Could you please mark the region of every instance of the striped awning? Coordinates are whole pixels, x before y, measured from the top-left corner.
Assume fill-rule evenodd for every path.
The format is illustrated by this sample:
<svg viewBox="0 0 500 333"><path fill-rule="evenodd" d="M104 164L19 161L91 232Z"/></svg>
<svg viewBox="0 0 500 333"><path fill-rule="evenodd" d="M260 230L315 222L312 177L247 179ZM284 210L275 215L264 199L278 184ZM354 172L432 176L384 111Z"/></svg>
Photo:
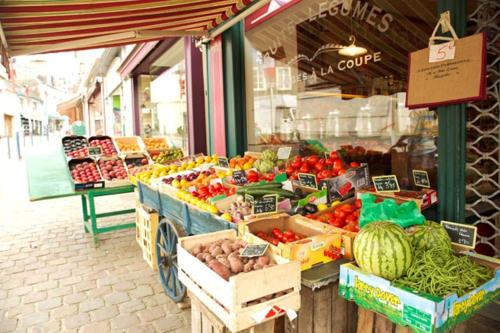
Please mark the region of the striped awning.
<svg viewBox="0 0 500 333"><path fill-rule="evenodd" d="M224 22L243 18L270 1L267 0L104 0L2 0L0 4L0 31L2 42L10 57L20 55L116 46L139 42L156 40L174 36L208 36L225 26Z"/></svg>

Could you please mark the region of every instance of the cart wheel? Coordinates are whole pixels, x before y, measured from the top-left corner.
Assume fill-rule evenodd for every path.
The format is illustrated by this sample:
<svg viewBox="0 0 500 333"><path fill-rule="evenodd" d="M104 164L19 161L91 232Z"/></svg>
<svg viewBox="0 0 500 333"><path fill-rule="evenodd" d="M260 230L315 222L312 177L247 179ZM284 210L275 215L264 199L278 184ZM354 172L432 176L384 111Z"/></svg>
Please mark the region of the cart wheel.
<svg viewBox="0 0 500 333"><path fill-rule="evenodd" d="M186 287L178 280L177 251L176 246L178 241L178 237L186 236L182 227L179 227L176 223L169 220L163 219L159 225L158 228L156 243L158 270L160 275L160 279L163 287L168 296L175 302L180 302L184 297L186 293Z"/></svg>

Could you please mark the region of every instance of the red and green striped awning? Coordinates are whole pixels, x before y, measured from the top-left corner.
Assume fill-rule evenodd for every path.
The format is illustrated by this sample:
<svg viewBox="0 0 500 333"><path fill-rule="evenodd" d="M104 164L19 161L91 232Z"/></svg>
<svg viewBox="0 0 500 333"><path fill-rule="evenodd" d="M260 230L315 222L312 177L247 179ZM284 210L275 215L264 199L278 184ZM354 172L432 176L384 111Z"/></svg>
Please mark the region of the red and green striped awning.
<svg viewBox="0 0 500 333"><path fill-rule="evenodd" d="M0 4L0 18L2 43L10 56L114 46L160 39L173 36L207 36L227 21L236 16L247 16L250 12L259 8L270 0L117 0L2 0Z"/></svg>

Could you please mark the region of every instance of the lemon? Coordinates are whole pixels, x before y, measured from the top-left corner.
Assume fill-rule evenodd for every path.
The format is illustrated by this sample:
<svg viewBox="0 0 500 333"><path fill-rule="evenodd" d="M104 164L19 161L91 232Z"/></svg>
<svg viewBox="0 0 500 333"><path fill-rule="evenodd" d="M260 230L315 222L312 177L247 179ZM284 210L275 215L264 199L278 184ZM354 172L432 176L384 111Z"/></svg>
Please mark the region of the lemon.
<svg viewBox="0 0 500 333"><path fill-rule="evenodd" d="M327 209L329 207L325 204L321 203L322 204L318 204L317 207L318 211L322 211Z"/></svg>
<svg viewBox="0 0 500 333"><path fill-rule="evenodd" d="M332 201L331 207L334 207L340 204L341 202L337 200L333 202Z"/></svg>
<svg viewBox="0 0 500 333"><path fill-rule="evenodd" d="M232 218L230 214L229 213L225 213L221 215L222 218L227 221L232 222Z"/></svg>

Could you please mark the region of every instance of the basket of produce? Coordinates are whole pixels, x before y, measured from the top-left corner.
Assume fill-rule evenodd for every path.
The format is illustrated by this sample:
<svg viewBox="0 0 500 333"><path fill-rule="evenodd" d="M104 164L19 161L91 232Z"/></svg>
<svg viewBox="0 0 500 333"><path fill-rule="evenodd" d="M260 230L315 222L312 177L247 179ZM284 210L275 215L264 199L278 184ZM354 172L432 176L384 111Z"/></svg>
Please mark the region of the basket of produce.
<svg viewBox="0 0 500 333"><path fill-rule="evenodd" d="M252 219L240 225L238 229L244 240L251 244L258 244L269 243L270 247L273 252L291 260L298 260L301 264L301 270L309 269L316 265L330 262L341 258L341 237L340 233L324 233L323 228L311 223L300 215L290 216L286 213Z"/></svg>
<svg viewBox="0 0 500 333"><path fill-rule="evenodd" d="M127 154L124 159L126 166L128 174L134 174L139 173L135 169L139 168L148 167L151 163L146 154L142 153L136 153L134 154ZM146 169L142 169L141 171L142 171Z"/></svg>
<svg viewBox="0 0 500 333"><path fill-rule="evenodd" d="M100 147L102 152L102 155L106 157L113 156L117 154L117 150L116 149L111 138L112 137L106 136L91 136L88 141L90 147Z"/></svg>
<svg viewBox="0 0 500 333"><path fill-rule="evenodd" d="M160 150L169 148L167 141L165 137L152 137L148 138L144 138L142 139L146 150Z"/></svg>
<svg viewBox="0 0 500 333"><path fill-rule="evenodd" d="M159 149L161 150L156 149L154 150L148 149L148 153L153 161L156 163L161 164L167 164L173 161L181 160L180 159L184 157L182 149L178 148L168 148L166 149ZM193 161L193 166L195 165Z"/></svg>
<svg viewBox="0 0 500 333"><path fill-rule="evenodd" d="M97 163L99 170L104 179L106 187L114 187L125 186L130 184L128 177L127 171L123 160L117 157L100 157Z"/></svg>
<svg viewBox="0 0 500 333"><path fill-rule="evenodd" d="M271 316L264 320L271 320L289 310L299 311L300 305L300 286L301 280L299 263L295 261L289 261L267 250L263 255L248 257L242 256L242 249L246 246L245 242L237 238L235 230L227 230L213 233L180 238L177 247L178 256L179 278L189 291L193 294L205 305L233 332L240 331L254 326L258 323L252 317L258 312L270 308L280 309L275 316Z"/></svg>
<svg viewBox="0 0 500 333"><path fill-rule="evenodd" d="M131 136L133 137L116 137L114 138L115 146L120 154L139 153L141 153L145 151L141 138L136 136Z"/></svg>
<svg viewBox="0 0 500 333"><path fill-rule="evenodd" d="M65 153L68 158L85 158L89 156L88 147L88 143L86 138L82 136L67 136L62 139L62 143Z"/></svg>
<svg viewBox="0 0 500 333"><path fill-rule="evenodd" d="M75 190L82 190L96 188L104 188L104 182L95 162L95 161L90 158L84 158L82 159L73 159L68 162L68 167L70 171L71 176L73 180Z"/></svg>
<svg viewBox="0 0 500 333"><path fill-rule="evenodd" d="M357 264L346 264L341 266L339 286L339 294L349 300L353 300L361 307L381 313L397 324L403 326L409 326L415 330L425 332L444 332L468 318L500 294L500 273L498 261L492 258L454 251L448 233L440 224L427 220L423 225L412 226L406 229L392 222L372 222L362 227L354 242L354 256Z"/></svg>

